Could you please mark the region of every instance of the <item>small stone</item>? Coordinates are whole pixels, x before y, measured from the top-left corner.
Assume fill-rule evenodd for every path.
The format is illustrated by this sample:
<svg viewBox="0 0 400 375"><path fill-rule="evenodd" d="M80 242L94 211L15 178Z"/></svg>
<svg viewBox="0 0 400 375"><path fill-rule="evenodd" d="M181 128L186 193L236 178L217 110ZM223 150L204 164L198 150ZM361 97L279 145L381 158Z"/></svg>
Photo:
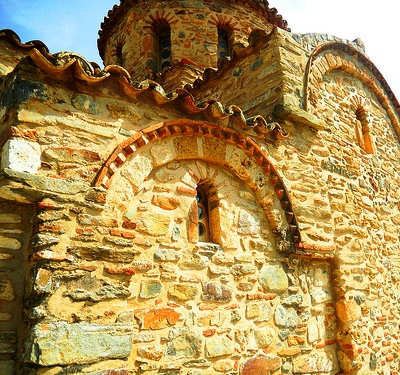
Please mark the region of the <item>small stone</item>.
<svg viewBox="0 0 400 375"><path fill-rule="evenodd" d="M200 356L202 350L203 340L202 336L191 329L183 328L174 328L170 330L168 337L168 343L166 351L166 354L170 357L174 359L185 358L191 358Z"/></svg>
<svg viewBox="0 0 400 375"><path fill-rule="evenodd" d="M206 340L206 347L205 351L207 357L212 358L232 354L234 351L234 343L231 339L224 335L220 336L216 335Z"/></svg>
<svg viewBox="0 0 400 375"><path fill-rule="evenodd" d="M228 288L221 284L214 282L209 282L203 286L203 299L205 300L219 302L228 302L231 300L232 296L232 291Z"/></svg>
<svg viewBox="0 0 400 375"><path fill-rule="evenodd" d="M180 301L188 301L194 299L198 293L198 288L195 286L184 284L174 284L169 288L168 293L171 298L174 298Z"/></svg>
<svg viewBox="0 0 400 375"><path fill-rule="evenodd" d="M15 300L15 295L13 286L10 280L6 279L0 279L0 301L11 302Z"/></svg>
<svg viewBox="0 0 400 375"><path fill-rule="evenodd" d="M288 287L288 278L286 274L281 265L270 265L268 266L264 266L261 270L259 276L259 281L262 286L265 290L265 291L274 293L281 294L287 291Z"/></svg>
<svg viewBox="0 0 400 375"><path fill-rule="evenodd" d="M163 352L161 347L159 346L151 345L153 346L139 346L137 352L139 356L148 359L157 361L161 359L163 356Z"/></svg>
<svg viewBox="0 0 400 375"><path fill-rule="evenodd" d="M301 294L295 294L285 298L282 302L282 304L288 306L296 306L294 307L301 305L303 301L303 298Z"/></svg>
<svg viewBox="0 0 400 375"><path fill-rule="evenodd" d="M228 267L216 265L214 264L210 264L209 267L210 274L211 273L215 275L226 275L230 274L230 270Z"/></svg>
<svg viewBox="0 0 400 375"><path fill-rule="evenodd" d="M315 288L311 291L310 295L311 293L312 302L315 304L319 304L327 302L331 300L332 299L329 293L325 290L321 288Z"/></svg>
<svg viewBox="0 0 400 375"><path fill-rule="evenodd" d="M308 325L307 331L308 337L308 341L310 344L313 343L319 339L319 332L317 319L314 317L312 317L309 322Z"/></svg>
<svg viewBox="0 0 400 375"><path fill-rule="evenodd" d="M242 209L239 215L238 232L243 235L250 235L255 234L259 232L260 226L259 218L256 216L247 211Z"/></svg>
<svg viewBox="0 0 400 375"><path fill-rule="evenodd" d="M290 330L286 329L281 329L278 334L280 339L283 341L284 341L288 338L290 334Z"/></svg>
<svg viewBox="0 0 400 375"><path fill-rule="evenodd" d="M101 280L89 275L70 283L68 290L63 293L63 296L69 297L75 302L84 301L98 302L118 298L126 298L130 296L129 288L121 283L111 283L105 280Z"/></svg>
<svg viewBox="0 0 400 375"><path fill-rule="evenodd" d="M175 210L178 206L179 208L179 202L176 198L163 196L159 195L154 195L152 200L152 204L161 208L165 210Z"/></svg>
<svg viewBox="0 0 400 375"><path fill-rule="evenodd" d="M157 297L161 292L162 288L162 284L157 280L146 280L142 281L141 286L140 297L144 299L148 299Z"/></svg>
<svg viewBox="0 0 400 375"><path fill-rule="evenodd" d="M18 239L1 236L0 237L0 248L10 249L13 250L17 250L21 248L21 242L17 240Z"/></svg>
<svg viewBox="0 0 400 375"><path fill-rule="evenodd" d="M128 310L119 314L116 320L117 323L130 323L134 321L134 311L132 310Z"/></svg>
<svg viewBox="0 0 400 375"><path fill-rule="evenodd" d="M159 236L166 235L169 229L170 224L171 220L169 216L162 214L148 212L144 213L140 213L135 217L136 225L136 230L154 236Z"/></svg>
<svg viewBox="0 0 400 375"><path fill-rule="evenodd" d="M55 237L47 234L39 233L35 235L34 235L32 239L33 248L35 249L39 248L48 247L58 244L60 240L58 237Z"/></svg>
<svg viewBox="0 0 400 375"><path fill-rule="evenodd" d="M226 266L235 264L234 263L234 257L225 253L221 251L218 251L217 253L213 255L212 260L213 262L217 264Z"/></svg>
<svg viewBox="0 0 400 375"><path fill-rule="evenodd" d="M211 363L207 360L203 358L201 359L188 361L183 363L183 366L188 367L203 368L207 368L211 366Z"/></svg>
<svg viewBox="0 0 400 375"><path fill-rule="evenodd" d="M48 269L41 268L37 271L35 279L34 288L35 291L38 295L50 293L52 284L51 277L51 273Z"/></svg>
<svg viewBox="0 0 400 375"><path fill-rule="evenodd" d="M317 351L309 354L302 355L298 356L293 359L293 372L297 374L322 373L332 373L338 368L336 360L333 355L324 351L319 352Z"/></svg>
<svg viewBox="0 0 400 375"><path fill-rule="evenodd" d="M225 374L234 369L234 362L233 360L225 359L224 360L220 360L216 362L215 361L214 367L215 371L224 373Z"/></svg>
<svg viewBox="0 0 400 375"><path fill-rule="evenodd" d="M275 340L276 336L276 334L274 329L270 327L264 327L255 330L254 333L257 344L259 348L267 348L271 346Z"/></svg>
<svg viewBox="0 0 400 375"><path fill-rule="evenodd" d="M350 300L348 301L340 301L336 303L336 312L338 317L343 323L348 324L349 324L356 321L360 319L361 315L361 307L354 300Z"/></svg>
<svg viewBox="0 0 400 375"><path fill-rule="evenodd" d="M235 277L239 277L251 274L253 274L257 271L257 267L251 264L236 264L231 267L231 272Z"/></svg>
<svg viewBox="0 0 400 375"><path fill-rule="evenodd" d="M174 326L180 318L180 314L171 308L160 308L162 309L139 310L135 311L135 318L138 319L139 325L141 329L147 329L156 330L165 328L170 326Z"/></svg>
<svg viewBox="0 0 400 375"><path fill-rule="evenodd" d="M253 288L253 283L247 282L240 282L237 287L240 291L251 291Z"/></svg>
<svg viewBox="0 0 400 375"><path fill-rule="evenodd" d="M282 305L278 305L275 311L275 322L278 326L288 328L295 328L299 322L299 319L296 310L293 308L286 308Z"/></svg>
<svg viewBox="0 0 400 375"><path fill-rule="evenodd" d="M247 304L246 309L246 318L249 319L256 319L256 321L267 321L271 319L272 315L272 311L270 303L267 301L262 301L258 302L251 302Z"/></svg>
<svg viewBox="0 0 400 375"><path fill-rule="evenodd" d="M180 229L178 225L174 225L172 232L172 236L171 237L172 241L176 242L177 241L179 240L180 236Z"/></svg>
<svg viewBox="0 0 400 375"><path fill-rule="evenodd" d="M175 262L179 260L180 258L180 253L174 250L166 249L159 249L155 251L154 256L154 260L158 261L167 262Z"/></svg>
<svg viewBox="0 0 400 375"><path fill-rule="evenodd" d="M278 357L270 355L271 356L262 356L251 359L245 362L241 374L244 375L268 375L274 371L278 370L281 366L281 359Z"/></svg>
<svg viewBox="0 0 400 375"><path fill-rule="evenodd" d="M190 269L201 270L207 268L209 263L209 258L196 254L194 254L189 256L187 255L183 256L180 263L179 264L180 268L185 269Z"/></svg>
<svg viewBox="0 0 400 375"><path fill-rule="evenodd" d="M135 334L134 334L132 339L133 341L133 343L144 343L151 342L155 341L155 337L153 333L149 332L140 332Z"/></svg>
<svg viewBox="0 0 400 375"><path fill-rule="evenodd" d="M233 310L231 313L231 321L232 323L236 323L241 320L242 316L241 315L240 310Z"/></svg>

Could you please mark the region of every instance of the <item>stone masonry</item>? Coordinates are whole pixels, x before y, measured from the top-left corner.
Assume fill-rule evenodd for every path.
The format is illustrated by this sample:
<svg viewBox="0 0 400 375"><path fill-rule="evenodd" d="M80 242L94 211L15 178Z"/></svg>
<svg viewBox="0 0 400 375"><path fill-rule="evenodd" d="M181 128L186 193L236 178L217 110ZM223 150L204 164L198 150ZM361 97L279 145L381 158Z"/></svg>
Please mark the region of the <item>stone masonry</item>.
<svg viewBox="0 0 400 375"><path fill-rule="evenodd" d="M192 0L122 0L107 15L99 33L99 50L106 66L103 70L74 53L51 54L41 41L24 43L10 30L0 30L0 112L1 162L0 187L0 375L398 375L400 371L400 242L397 227L400 223L400 105L384 78L366 55L361 41L348 42L326 34L294 34L280 15L264 1Z"/></svg>

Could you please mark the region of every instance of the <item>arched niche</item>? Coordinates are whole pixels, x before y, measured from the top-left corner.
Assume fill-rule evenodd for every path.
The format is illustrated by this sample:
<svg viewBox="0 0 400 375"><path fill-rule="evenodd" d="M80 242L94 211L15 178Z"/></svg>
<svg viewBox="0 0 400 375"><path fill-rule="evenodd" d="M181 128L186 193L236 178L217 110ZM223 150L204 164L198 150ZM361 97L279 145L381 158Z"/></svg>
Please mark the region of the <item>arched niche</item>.
<svg viewBox="0 0 400 375"><path fill-rule="evenodd" d="M290 260L281 251L283 242L280 234L290 229L287 218L291 216L284 207L286 192L278 175L266 156L253 141L231 130L202 122L180 120L156 125L137 134L116 149L103 168L95 183L107 188L107 201L103 215L124 224L117 230L134 229L135 236L131 250L136 254L132 263L145 265L128 278L132 293L129 300L140 334L152 333L155 338L151 343L136 343L131 358L140 364L153 355L150 351L156 352L160 362L153 365L161 369L168 363L188 368L205 359L211 375L223 362L229 372L235 365L242 375L251 374L255 365L261 372L280 370L289 355L297 373L337 373L336 321L333 306L334 299L330 274L330 264L325 260ZM190 234L196 215L196 190L199 186L209 190L209 198L223 236L210 236L210 242L201 242ZM311 352L294 351L292 346L296 331L300 325L305 328L302 339L308 341Z"/></svg>
<svg viewBox="0 0 400 375"><path fill-rule="evenodd" d="M254 193L258 204L263 208L273 230L280 233L287 232L294 243L299 244L301 240L295 216L288 195L281 178L263 151L253 140L230 129L221 127L207 122L182 119L153 125L137 133L115 149L95 179L94 185L109 188L112 184L116 173L121 174L123 170L134 171L130 181L135 181L135 189L137 190L152 170L175 160L201 160L225 168L239 179L245 182Z"/></svg>
<svg viewBox="0 0 400 375"><path fill-rule="evenodd" d="M318 89L318 83L322 81L324 76L331 72L338 71L344 71L359 80L369 88L377 98L379 102L385 110L397 134L400 135L400 126L399 115L400 105L388 84L378 69L365 55L355 48L347 44L339 42L330 42L319 46L314 50L309 59L306 70L304 89L304 105L306 110L309 110L312 105L313 95Z"/></svg>

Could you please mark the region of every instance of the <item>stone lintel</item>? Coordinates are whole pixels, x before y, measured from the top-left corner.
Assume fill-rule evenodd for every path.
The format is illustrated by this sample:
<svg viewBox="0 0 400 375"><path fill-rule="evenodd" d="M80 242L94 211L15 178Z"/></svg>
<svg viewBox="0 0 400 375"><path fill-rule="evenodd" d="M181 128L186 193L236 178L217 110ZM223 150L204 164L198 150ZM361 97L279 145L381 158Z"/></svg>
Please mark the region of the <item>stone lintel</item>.
<svg viewBox="0 0 400 375"><path fill-rule="evenodd" d="M275 116L281 119L288 120L305 125L317 130L324 130L327 128L327 124L318 118L314 115L300 108L292 103L292 100L286 96L283 99L282 103L275 106L274 111Z"/></svg>

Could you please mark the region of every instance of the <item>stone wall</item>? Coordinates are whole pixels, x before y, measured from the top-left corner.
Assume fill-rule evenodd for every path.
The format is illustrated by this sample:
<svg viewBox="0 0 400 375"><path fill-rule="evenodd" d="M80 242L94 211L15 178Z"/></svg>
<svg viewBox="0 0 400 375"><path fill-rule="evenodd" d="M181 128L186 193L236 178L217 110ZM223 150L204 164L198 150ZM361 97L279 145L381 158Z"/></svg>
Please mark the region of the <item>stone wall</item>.
<svg viewBox="0 0 400 375"><path fill-rule="evenodd" d="M13 375L17 369L17 363L15 359L21 356L22 351L21 344L25 334L24 325L23 323L25 319L23 311L25 292L25 282L28 272L28 256L29 242L31 237L34 212L30 207L26 207L12 203L1 202L0 207L0 373L6 375Z"/></svg>
<svg viewBox="0 0 400 375"><path fill-rule="evenodd" d="M286 31L275 31L264 43L212 76L189 93L166 96L160 87L133 89L119 68L107 75L90 75L77 63L74 68L54 67L35 51L1 81L2 159L0 222L0 300L0 369L7 375L43 375L218 374L397 374L399 370L399 264L398 249L399 118L390 88L359 50L339 43L314 48L317 38L296 40ZM200 185L208 191L210 236L207 241L199 241L196 190ZM225 104L240 105L244 111L231 114L221 105L196 107L193 100L206 101L213 95ZM254 119L237 118L259 114L277 121L252 127ZM282 129L271 137L269 126Z"/></svg>

